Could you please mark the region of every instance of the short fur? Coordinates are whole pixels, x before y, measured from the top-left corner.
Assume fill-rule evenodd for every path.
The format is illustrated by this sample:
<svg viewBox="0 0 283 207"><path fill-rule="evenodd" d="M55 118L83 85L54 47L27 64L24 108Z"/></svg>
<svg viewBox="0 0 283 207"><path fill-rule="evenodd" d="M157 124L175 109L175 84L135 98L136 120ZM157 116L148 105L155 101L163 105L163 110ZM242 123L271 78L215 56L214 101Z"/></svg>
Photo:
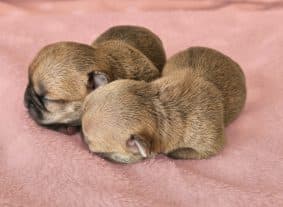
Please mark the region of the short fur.
<svg viewBox="0 0 283 207"><path fill-rule="evenodd" d="M189 68L196 74L211 82L222 92L224 99L224 111L225 125L229 124L230 122L234 120L242 109L244 105L246 98L246 93L245 78L241 68L238 64L229 57L213 49L201 47L192 47L188 49L183 51L176 54L168 60L164 69L162 76L169 75L179 70L183 70Z"/></svg>
<svg viewBox="0 0 283 207"><path fill-rule="evenodd" d="M95 46L100 43L111 40L119 40L124 42L128 44L142 52L146 57L150 59L155 66L160 70L161 72L163 68L166 60L166 55L163 46L162 42L158 36L148 29L143 27L126 25L122 25L120 26L116 26L112 27L100 35L91 45Z"/></svg>
<svg viewBox="0 0 283 207"><path fill-rule="evenodd" d="M225 120L235 119L244 103L244 97L241 102L231 102L234 107L225 107L227 98L226 94L230 95L226 90L230 90L229 84L233 86L232 95L245 97L246 91L244 77L240 67L237 72L231 73L235 68L226 66L230 61L233 66L235 64L231 59L214 50L206 48L191 48L172 57L165 66L164 77L149 83L141 81L125 80L116 81L89 94L85 100L82 121L82 128L85 140L91 151L103 157L116 162L127 163L137 162L145 158L152 157L158 153L162 153L177 159L200 159L207 158L218 153L224 147L224 132ZM222 75L214 76L215 79L225 77L231 82L226 84L224 88L217 87L218 80L208 81L209 74L202 75L203 70L209 73L215 71L209 70L211 66ZM215 65L215 60L210 57L216 53L218 54L218 65ZM184 58L182 57L190 57L190 53L197 54L194 59ZM231 100L238 100L237 97L231 98ZM198 53L200 49L206 53ZM178 65L183 61L182 68ZM232 73L234 78L228 78ZM243 82L237 82L240 78Z"/></svg>
<svg viewBox="0 0 283 207"><path fill-rule="evenodd" d="M37 123L57 129L62 130L67 133L73 133L75 128L80 125L81 109L84 99L90 92L100 86L112 81L119 79L132 79L137 80L152 81L160 76L160 72L148 58L141 52L127 43L123 40L114 40L100 41L92 47L87 45L73 42L60 42L49 45L45 47L36 55L29 68L29 82L25 94L25 104L31 116Z"/></svg>

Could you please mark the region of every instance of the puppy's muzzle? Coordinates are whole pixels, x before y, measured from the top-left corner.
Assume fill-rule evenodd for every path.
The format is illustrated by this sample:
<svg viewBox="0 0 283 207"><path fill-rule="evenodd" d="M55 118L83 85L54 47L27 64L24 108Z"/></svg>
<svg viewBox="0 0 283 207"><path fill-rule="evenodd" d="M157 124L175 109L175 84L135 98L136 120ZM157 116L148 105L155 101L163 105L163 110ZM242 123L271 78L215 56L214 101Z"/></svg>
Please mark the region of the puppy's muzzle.
<svg viewBox="0 0 283 207"><path fill-rule="evenodd" d="M24 96L24 104L27 109L29 114L34 121L38 124L45 127L53 130L62 132L62 133L70 135L74 134L79 131L80 131L80 127L77 121L64 124L59 123L49 124L45 124L43 123L44 117L43 113L50 113L45 106L43 101L43 97L42 97L35 93L33 89L30 84L27 86Z"/></svg>
<svg viewBox="0 0 283 207"><path fill-rule="evenodd" d="M43 111L45 107L40 99L40 97L38 97L30 86L28 86L25 92L24 98L24 102L25 106L28 110L29 113L34 120L38 122L38 121L43 119L42 109Z"/></svg>

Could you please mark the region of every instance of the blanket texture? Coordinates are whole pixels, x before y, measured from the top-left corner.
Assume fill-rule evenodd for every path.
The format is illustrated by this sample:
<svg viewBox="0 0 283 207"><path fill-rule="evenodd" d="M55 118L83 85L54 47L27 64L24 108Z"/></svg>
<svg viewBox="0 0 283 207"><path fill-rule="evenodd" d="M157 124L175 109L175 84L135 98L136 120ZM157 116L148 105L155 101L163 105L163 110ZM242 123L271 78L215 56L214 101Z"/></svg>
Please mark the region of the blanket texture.
<svg viewBox="0 0 283 207"><path fill-rule="evenodd" d="M282 1L198 1L178 1L173 8L182 8L187 10L170 10L174 1L138 1L127 6L127 0L123 0L120 4L111 4L107 1L17 1L0 1L0 169L0 207L7 207L60 207L93 207L97 206L134 207L152 206L157 207L217 207L221 206L228 207L276 207L283 206L283 74L283 31L282 22L283 18ZM246 105L239 118L225 130L227 143L223 151L218 155L207 160L172 160L162 156L140 163L129 165L121 165L110 163L90 154L82 143L79 135L68 136L39 127L29 117L23 104L23 96L27 80L27 68L32 59L40 48L52 42L65 40L89 43L102 32L111 26L121 24L132 24L148 27L160 36L164 43L168 56L188 47L197 45L215 48L230 56L241 65L246 75L248 94ZM192 11L195 7L202 9Z"/></svg>

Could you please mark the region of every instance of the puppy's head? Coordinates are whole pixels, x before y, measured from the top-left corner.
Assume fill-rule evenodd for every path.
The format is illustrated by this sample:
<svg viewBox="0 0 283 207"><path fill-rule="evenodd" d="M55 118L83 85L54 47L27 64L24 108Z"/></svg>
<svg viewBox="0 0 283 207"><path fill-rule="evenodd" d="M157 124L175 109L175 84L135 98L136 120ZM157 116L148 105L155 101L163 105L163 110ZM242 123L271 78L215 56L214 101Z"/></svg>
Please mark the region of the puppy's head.
<svg viewBox="0 0 283 207"><path fill-rule="evenodd" d="M139 94L142 91L148 91L148 83L129 80L118 80L96 90L87 96L83 109L82 123L83 139L88 145L90 151L102 157L115 162L124 163L132 163L154 156L155 135L156 127L154 117L152 113L154 109L150 99Z"/></svg>
<svg viewBox="0 0 283 207"><path fill-rule="evenodd" d="M109 76L96 64L94 59L95 53L95 49L87 45L70 42L58 42L44 47L35 57L29 68L29 82L25 92L24 101L31 117L39 124L53 127L60 126L76 126L80 125L80 120L82 108L82 104L87 94L98 87L105 84L109 81Z"/></svg>

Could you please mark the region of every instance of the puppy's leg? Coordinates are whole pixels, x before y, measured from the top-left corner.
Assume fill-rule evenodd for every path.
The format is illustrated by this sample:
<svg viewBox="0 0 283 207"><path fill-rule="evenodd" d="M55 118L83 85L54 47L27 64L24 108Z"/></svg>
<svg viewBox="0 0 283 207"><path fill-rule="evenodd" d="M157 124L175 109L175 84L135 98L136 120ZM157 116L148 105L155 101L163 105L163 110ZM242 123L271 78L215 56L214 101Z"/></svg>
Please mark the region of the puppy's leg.
<svg viewBox="0 0 283 207"><path fill-rule="evenodd" d="M167 156L174 159L201 159L201 154L200 154L195 150L191 148L179 148L181 149L177 149L168 153Z"/></svg>
<svg viewBox="0 0 283 207"><path fill-rule="evenodd" d="M188 121L186 130L183 141L173 150L166 154L170 157L177 159L205 159L212 156L216 154L223 148L224 144L224 131L223 112L220 110L216 110L208 112L203 110L196 113L198 114L191 115Z"/></svg>
<svg viewBox="0 0 283 207"><path fill-rule="evenodd" d="M214 140L216 141L210 144L199 144L198 146L194 146L194 148L189 147L187 148L182 148L176 149L168 153L167 156L174 159L205 159L217 154L223 147L224 145L224 137L223 135Z"/></svg>

